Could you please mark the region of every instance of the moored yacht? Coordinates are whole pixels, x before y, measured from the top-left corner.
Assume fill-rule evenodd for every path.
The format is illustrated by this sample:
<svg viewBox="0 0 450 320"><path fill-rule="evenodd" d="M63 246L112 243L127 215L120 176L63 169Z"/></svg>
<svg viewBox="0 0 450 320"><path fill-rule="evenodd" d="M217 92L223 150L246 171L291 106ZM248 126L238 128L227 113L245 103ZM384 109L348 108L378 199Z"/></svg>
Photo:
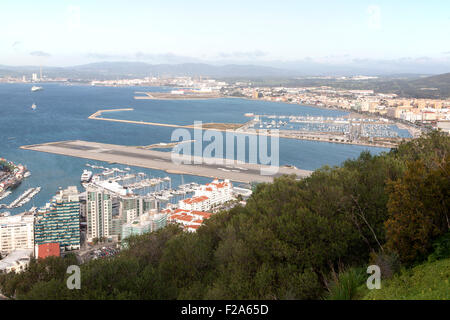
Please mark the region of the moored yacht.
<svg viewBox="0 0 450 320"><path fill-rule="evenodd" d="M93 174L92 171L86 170L84 170L82 175L81 176L81 182L89 182L91 179Z"/></svg>

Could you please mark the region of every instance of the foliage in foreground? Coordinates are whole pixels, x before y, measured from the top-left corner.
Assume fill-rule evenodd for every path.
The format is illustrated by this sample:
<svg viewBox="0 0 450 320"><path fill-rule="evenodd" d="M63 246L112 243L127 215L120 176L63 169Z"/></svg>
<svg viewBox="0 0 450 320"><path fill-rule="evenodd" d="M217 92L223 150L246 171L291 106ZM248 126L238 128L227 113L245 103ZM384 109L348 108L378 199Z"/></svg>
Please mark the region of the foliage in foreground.
<svg viewBox="0 0 450 320"><path fill-rule="evenodd" d="M284 176L269 184L259 184L244 208L240 206L214 216L196 233L185 233L173 225L157 232L131 238L128 243L128 248L113 258L91 261L81 266L81 290L67 290L64 266L70 261L62 260L56 264L52 259L32 264L26 273L0 275L0 288L5 295L19 299L319 299L326 296L333 270L345 270L357 266L367 267L372 256L382 257L387 264L393 264L386 257L398 257L406 265L422 260L429 252L435 239L448 232L448 195L450 138L436 132L403 145L395 150L375 157L364 151L358 159L346 161L341 167L325 167L314 172L311 177L298 181L293 177ZM340 276L329 298L355 298L355 286L360 282L351 274ZM414 208L410 205L406 201L414 201Z"/></svg>
<svg viewBox="0 0 450 320"><path fill-rule="evenodd" d="M337 275L331 284L329 288L329 292L325 298L329 300L351 300L356 299L360 291L359 287L360 288L363 283L365 283L367 276L363 268L352 268L348 270Z"/></svg>

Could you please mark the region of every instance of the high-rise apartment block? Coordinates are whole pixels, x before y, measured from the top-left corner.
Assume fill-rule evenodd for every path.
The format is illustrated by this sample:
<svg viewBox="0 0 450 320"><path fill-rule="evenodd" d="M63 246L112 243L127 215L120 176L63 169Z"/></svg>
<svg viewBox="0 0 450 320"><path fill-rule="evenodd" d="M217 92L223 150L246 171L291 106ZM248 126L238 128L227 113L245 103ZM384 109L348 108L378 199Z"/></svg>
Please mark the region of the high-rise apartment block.
<svg viewBox="0 0 450 320"><path fill-rule="evenodd" d="M3 255L8 254L16 250L25 249L33 249L34 245L34 215L27 213L23 213L23 214L11 216L0 216L0 253Z"/></svg>
<svg viewBox="0 0 450 320"><path fill-rule="evenodd" d="M36 246L49 243L59 243L61 250L74 250L80 248L80 207L78 190L74 185L64 190L60 190L46 206L38 211L36 215L35 228L35 242Z"/></svg>

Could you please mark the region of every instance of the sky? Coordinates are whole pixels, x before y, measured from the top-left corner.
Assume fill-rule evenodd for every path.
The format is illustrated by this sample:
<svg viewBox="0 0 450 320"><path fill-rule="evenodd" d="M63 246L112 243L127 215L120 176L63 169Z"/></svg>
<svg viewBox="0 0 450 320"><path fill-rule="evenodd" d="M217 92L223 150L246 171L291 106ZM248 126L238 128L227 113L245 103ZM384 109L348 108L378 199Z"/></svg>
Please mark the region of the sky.
<svg viewBox="0 0 450 320"><path fill-rule="evenodd" d="M194 62L268 64L277 62L310 61L321 63L357 63L363 61L407 61L411 63L436 63L450 66L450 0L370 0L262 1L245 0L202 1L100 0L43 0L37 1L19 0L0 0L0 65L33 65L66 66L102 61L142 61L152 63L171 63Z"/></svg>

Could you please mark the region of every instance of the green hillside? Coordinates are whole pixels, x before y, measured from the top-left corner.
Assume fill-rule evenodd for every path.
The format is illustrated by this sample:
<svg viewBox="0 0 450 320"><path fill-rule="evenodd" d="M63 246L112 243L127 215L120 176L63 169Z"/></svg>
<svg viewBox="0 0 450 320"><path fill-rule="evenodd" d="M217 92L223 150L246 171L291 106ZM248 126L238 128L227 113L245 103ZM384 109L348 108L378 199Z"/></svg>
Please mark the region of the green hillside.
<svg viewBox="0 0 450 320"><path fill-rule="evenodd" d="M381 299L396 300L414 300L419 299L446 300L450 299L450 258L433 262L427 262L419 265L408 270L404 270L399 274L388 280L382 281L381 289L377 290L372 290L362 298L366 300L377 300Z"/></svg>
<svg viewBox="0 0 450 320"><path fill-rule="evenodd" d="M441 99L445 99L450 97L450 73L426 77L411 79L407 77L402 77L392 78L382 77L378 79L374 79L358 81L352 81L337 79L319 79L301 78L291 79L283 78L261 79L251 79L254 86L272 86L301 87L308 87L329 86L337 89L358 90L373 90L377 93L394 93L401 97L414 98Z"/></svg>

